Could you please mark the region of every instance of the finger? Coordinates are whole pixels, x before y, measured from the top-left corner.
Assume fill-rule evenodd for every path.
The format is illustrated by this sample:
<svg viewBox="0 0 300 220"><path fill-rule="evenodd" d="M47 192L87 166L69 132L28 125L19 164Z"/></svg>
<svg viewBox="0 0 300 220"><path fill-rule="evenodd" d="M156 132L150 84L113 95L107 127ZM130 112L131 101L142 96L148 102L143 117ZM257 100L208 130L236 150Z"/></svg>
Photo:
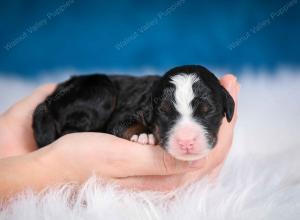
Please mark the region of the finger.
<svg viewBox="0 0 300 220"><path fill-rule="evenodd" d="M237 79L234 75L230 74L227 74L221 78L220 81L221 85L228 91L233 98L235 102L237 99L237 93L236 89L239 85L238 84Z"/></svg>
<svg viewBox="0 0 300 220"><path fill-rule="evenodd" d="M178 188L192 183L198 180L202 177L209 174L209 179L214 179L218 173L220 166L218 167L214 167L214 169L209 169L206 167L202 169L184 173L180 174L169 175L161 176L138 176L122 178L117 178L113 179L113 182L123 188L127 189L142 190L146 190L166 192L174 190Z"/></svg>
<svg viewBox="0 0 300 220"><path fill-rule="evenodd" d="M224 88L228 91L234 100L235 104L234 109L234 113L232 121L230 123L224 118L221 125L219 135L222 139L223 137L227 138L231 138L232 136L233 130L235 126L238 114L238 96L240 88L239 84L237 81L236 77L230 74L229 74L227 75L226 75L220 79L220 82Z"/></svg>
<svg viewBox="0 0 300 220"><path fill-rule="evenodd" d="M233 75L228 74L221 78L220 81L221 83L234 99L235 103L234 115L232 120L229 124L225 118L223 119L218 135L218 140L216 146L208 156L209 158L214 157L214 159L212 160L208 160L212 164L208 164L205 166L212 167L216 166L221 163L222 163L227 155L230 148L232 144L233 138L233 133L237 118L238 99L238 95L240 87L236 79Z"/></svg>
<svg viewBox="0 0 300 220"><path fill-rule="evenodd" d="M136 160L132 162L128 161L127 168L129 172L129 176L152 175L170 175L182 173L198 169L205 163L205 158L201 160L194 162L190 162L178 160L173 157L164 150L161 146L155 147L151 147L147 145L142 145L135 143L129 142L131 146L128 146L127 154L127 158L136 158Z"/></svg>
<svg viewBox="0 0 300 220"><path fill-rule="evenodd" d="M149 190L153 191L168 192L173 190L183 185L184 183L184 179L183 175L173 175L169 176L141 176L122 178L118 178L114 179L110 182L116 184L122 188L127 189L140 191L144 191Z"/></svg>
<svg viewBox="0 0 300 220"><path fill-rule="evenodd" d="M237 81L236 77L230 74L228 74L226 75L220 79L220 82L223 87L229 92L233 99L235 103L234 112L233 118L231 123L226 122L222 123L222 124L229 125L232 127L234 127L237 118L238 100L238 96L240 88L240 86L238 82Z"/></svg>
<svg viewBox="0 0 300 220"><path fill-rule="evenodd" d="M87 149L93 149L88 151L86 157L90 157L89 162L93 161L93 166L99 167L99 174L106 174L113 177L122 177L152 175L168 175L180 173L198 169L204 164L205 158L196 162L191 163L189 162L176 160L163 149L160 147L155 147L148 145L143 145L120 138L112 135L101 133L79 133L66 135L63 139L68 138L68 146L71 142L77 145L87 145L88 143L96 145L91 148L84 148Z"/></svg>
<svg viewBox="0 0 300 220"><path fill-rule="evenodd" d="M22 146L26 146L27 148L14 146L20 153L24 153L33 151L33 150L37 149L36 143L34 139L32 127L32 120L33 112L37 105L40 103L55 89L56 85L54 84L48 84L43 86L42 86L37 89L29 96L25 98L18 102L14 105L7 111L4 114L7 121L7 130L11 130L11 135L16 134L20 135L17 141L22 142ZM18 122L18 126L14 126L16 122Z"/></svg>

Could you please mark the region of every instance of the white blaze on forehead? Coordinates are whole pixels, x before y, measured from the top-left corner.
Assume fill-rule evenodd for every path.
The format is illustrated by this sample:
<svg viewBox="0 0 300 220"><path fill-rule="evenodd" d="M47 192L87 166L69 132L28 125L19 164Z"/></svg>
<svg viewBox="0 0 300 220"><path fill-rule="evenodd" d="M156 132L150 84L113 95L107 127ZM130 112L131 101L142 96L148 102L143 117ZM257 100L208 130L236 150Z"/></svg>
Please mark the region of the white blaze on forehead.
<svg viewBox="0 0 300 220"><path fill-rule="evenodd" d="M193 110L191 104L192 100L194 99L195 95L193 91L193 84L199 80L197 76L193 74L180 74L171 78L171 83L175 85L175 102L174 104L177 111L183 116L188 117L192 116Z"/></svg>
<svg viewBox="0 0 300 220"><path fill-rule="evenodd" d="M174 105L180 116L177 120L175 124L172 128L169 133L169 137L168 142L166 146L168 152L174 157L181 160L196 160L201 158L207 155L209 149L211 148L208 142L207 135L207 129L198 121L193 117L193 111L192 102L196 95L193 90L193 86L196 82L200 80L195 74L187 74L183 73L172 77L170 82L175 85L175 90L174 94L175 98ZM183 154L180 145L177 141L180 139L194 140L194 153L188 154Z"/></svg>

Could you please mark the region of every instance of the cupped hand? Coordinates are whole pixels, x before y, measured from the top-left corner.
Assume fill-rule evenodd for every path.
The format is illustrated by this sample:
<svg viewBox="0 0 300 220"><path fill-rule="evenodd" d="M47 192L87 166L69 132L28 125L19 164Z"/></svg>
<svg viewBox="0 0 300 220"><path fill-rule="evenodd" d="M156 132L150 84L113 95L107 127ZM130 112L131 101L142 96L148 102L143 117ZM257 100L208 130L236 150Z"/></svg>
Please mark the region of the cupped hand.
<svg viewBox="0 0 300 220"><path fill-rule="evenodd" d="M32 121L32 117L34 110L38 104L42 102L51 92L53 92L56 86L55 84L47 84L37 89L29 96L25 98L18 102L8 109L5 113L0 116L0 159L5 157L21 155L27 153L31 152L37 149L36 143L33 138Z"/></svg>
<svg viewBox="0 0 300 220"><path fill-rule="evenodd" d="M239 90L239 86L234 76L230 75L226 75L220 81L223 86L228 90L234 99L236 104L233 120L229 123L224 119L218 135L218 142L214 149L209 153L208 157L199 161L191 163L177 160L172 157L159 146L154 146L140 145L108 134L94 133L80 133L65 135L50 145L42 149L30 154L28 158L35 158L39 165L47 168L47 175L51 180L44 179L45 185L49 185L63 181L63 182L74 181L82 183L93 174L108 182L113 182L127 188L168 191L180 186L194 181L200 178L204 175L211 174L216 168L220 166L225 159L232 143L234 127L237 117L237 97ZM9 109L5 114L0 117L0 157L21 155L28 153L37 149L36 144L33 138L32 123L32 114L36 106L48 95L55 89L55 85L47 85L38 89L29 97L19 102Z"/></svg>
<svg viewBox="0 0 300 220"><path fill-rule="evenodd" d="M209 153L207 157L201 160L196 162L197 166L197 169L185 172L181 172L176 174L163 176L154 176L132 177L124 178L117 181L120 185L125 187L132 188L134 185L137 189L148 190L152 190L169 191L184 185L187 185L200 179L204 176L209 176L212 178L216 176L221 168L223 163L227 156L231 147L233 140L234 130L237 119L238 114L238 97L240 86L235 76L228 74L220 79L220 82L223 86L229 92L233 98L235 102L235 107L233 119L230 123L224 118L218 134L218 141L216 145L213 150Z"/></svg>
<svg viewBox="0 0 300 220"><path fill-rule="evenodd" d="M108 182L114 182L125 188L133 188L143 190L152 190L169 191L182 185L190 183L200 178L205 175L214 173L216 169L222 164L225 159L232 144L234 128L237 118L237 97L239 90L239 86L234 76L230 75L226 75L220 80L222 85L229 91L236 103L233 120L229 123L224 118L218 136L218 142L214 149L209 153L207 157L199 161L189 162L180 161L175 159L159 146L140 145L108 134L90 133L79 133L66 135L50 145L50 156L45 159L50 165L52 160L58 161L54 166L56 170L60 167L66 171L64 175L71 181L83 182L93 174Z"/></svg>

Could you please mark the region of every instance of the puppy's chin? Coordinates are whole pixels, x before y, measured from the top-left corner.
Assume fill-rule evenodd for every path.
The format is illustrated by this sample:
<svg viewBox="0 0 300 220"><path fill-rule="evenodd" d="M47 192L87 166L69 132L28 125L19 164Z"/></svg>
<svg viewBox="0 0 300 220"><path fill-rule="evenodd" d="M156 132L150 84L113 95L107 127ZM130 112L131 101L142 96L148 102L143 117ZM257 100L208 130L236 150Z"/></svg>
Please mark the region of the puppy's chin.
<svg viewBox="0 0 300 220"><path fill-rule="evenodd" d="M207 156L211 150L209 149L208 149L204 151L199 152L201 153L193 154L184 154L170 150L167 150L168 153L176 159L178 160L187 161L194 161L202 159L206 157L207 157Z"/></svg>

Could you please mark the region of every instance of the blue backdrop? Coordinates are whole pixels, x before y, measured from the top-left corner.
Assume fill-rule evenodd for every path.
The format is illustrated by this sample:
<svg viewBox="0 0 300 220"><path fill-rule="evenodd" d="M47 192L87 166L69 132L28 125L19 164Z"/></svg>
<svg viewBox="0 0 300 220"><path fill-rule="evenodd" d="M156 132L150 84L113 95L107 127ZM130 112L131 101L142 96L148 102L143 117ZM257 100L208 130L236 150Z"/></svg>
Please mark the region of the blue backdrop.
<svg viewBox="0 0 300 220"><path fill-rule="evenodd" d="M300 62L299 49L300 30L299 25L300 17L299 2L295 0L280 0L276 1L262 0L218 1L195 1L189 0L153 1L128 0L124 1L66 0L39 1L35 0L5 0L0 2L0 26L1 30L0 41L0 73L5 74L17 74L27 77L36 76L43 71L50 71L60 69L73 68L83 71L107 69L117 69L124 70L148 67L165 70L175 65L195 63L211 67L227 68L234 71L246 66L257 68L276 68L281 65L298 66Z"/></svg>

